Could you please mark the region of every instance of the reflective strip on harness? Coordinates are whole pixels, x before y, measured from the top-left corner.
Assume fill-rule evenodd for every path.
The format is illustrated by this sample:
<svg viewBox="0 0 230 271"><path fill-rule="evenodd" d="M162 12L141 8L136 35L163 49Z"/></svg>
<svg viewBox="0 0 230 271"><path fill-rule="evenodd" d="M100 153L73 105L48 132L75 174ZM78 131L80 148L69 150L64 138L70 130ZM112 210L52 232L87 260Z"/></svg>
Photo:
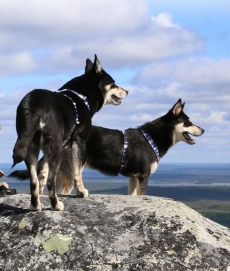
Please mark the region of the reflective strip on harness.
<svg viewBox="0 0 230 271"><path fill-rule="evenodd" d="M68 95L67 93L62 93L62 91L64 92L65 91L69 91L71 92L83 100L83 101L87 107L90 112L90 106L88 101L87 96L85 96L74 91L69 89L66 89L58 91L58 92L63 94L66 97L71 100L72 103L75 109L76 115L76 119L75 124L72 129L68 137L64 142L63 144L64 148L67 148L70 144L70 139L76 125L80 123L78 113L77 106L74 100L69 96Z"/></svg>
<svg viewBox="0 0 230 271"><path fill-rule="evenodd" d="M124 143L122 158L121 162L120 171L121 172L123 168L125 168L127 161L127 153L128 145L128 141L125 129L123 132L122 130L123 135Z"/></svg>
<svg viewBox="0 0 230 271"><path fill-rule="evenodd" d="M69 91L76 95L83 100L83 101L87 107L90 112L90 107L87 96L85 96L74 91L69 89L65 89L63 90L58 91L61 93L63 91ZM65 93L66 94L62 94L71 100L74 106L76 113L76 124L79 124L80 123L79 120L77 108L76 104L72 98Z"/></svg>
<svg viewBox="0 0 230 271"><path fill-rule="evenodd" d="M154 141L150 135L150 134L139 128L138 129L143 135L150 145L156 156L158 164L160 160L160 155L159 150L157 146ZM121 161L120 171L118 172L122 173L122 170L126 167L127 161L127 155L128 143L129 145L128 139L126 134L126 130L124 130L123 132L122 130L124 141L124 149Z"/></svg>
<svg viewBox="0 0 230 271"><path fill-rule="evenodd" d="M160 155L159 150L156 144L150 135L150 134L139 128L138 127L139 132L140 130L141 132L150 145L154 152L156 156L158 162L159 164L160 159Z"/></svg>

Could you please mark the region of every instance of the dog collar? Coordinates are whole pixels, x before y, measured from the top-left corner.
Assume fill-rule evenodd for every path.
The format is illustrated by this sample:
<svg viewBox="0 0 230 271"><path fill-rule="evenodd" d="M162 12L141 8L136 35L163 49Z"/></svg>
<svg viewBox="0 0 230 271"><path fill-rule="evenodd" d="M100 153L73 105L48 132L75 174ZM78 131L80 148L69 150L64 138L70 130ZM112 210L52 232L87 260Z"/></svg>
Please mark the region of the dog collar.
<svg viewBox="0 0 230 271"><path fill-rule="evenodd" d="M159 164L160 159L160 155L159 150L156 144L152 138L149 133L145 132L145 131L138 127L138 129L143 135L150 145L154 152L156 156L156 157Z"/></svg>

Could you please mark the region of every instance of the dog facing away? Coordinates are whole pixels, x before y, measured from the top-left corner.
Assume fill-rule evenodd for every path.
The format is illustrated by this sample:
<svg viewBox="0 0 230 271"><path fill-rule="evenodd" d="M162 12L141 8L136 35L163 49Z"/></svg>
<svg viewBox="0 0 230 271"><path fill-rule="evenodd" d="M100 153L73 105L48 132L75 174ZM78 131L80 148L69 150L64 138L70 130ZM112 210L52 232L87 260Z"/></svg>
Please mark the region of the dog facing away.
<svg viewBox="0 0 230 271"><path fill-rule="evenodd" d="M103 174L115 176L120 173L125 176L129 177L129 194L134 196L139 195L144 195L147 190L147 186L150 175L154 173L158 166L158 159L163 157L172 146L181 141L191 145L195 144L195 140L190 137L190 135L199 136L205 133L203 129L193 124L187 115L183 111L185 104L181 104L181 98L178 101L167 114L151 122L149 122L135 129L130 128L125 131L126 142L127 145L125 162L121 168L121 164L124 156L124 136L122 132L118 130L109 129L96 126L92 126L91 131L88 137L86 146L87 157L86 166L98 170ZM71 150L65 149L62 154L62 162L57 177L57 192L63 194L70 194L74 186ZM40 192L42 192L45 184L46 176L44 168L44 162L42 157L38 164L38 171L41 175ZM157 147L159 154L155 153L141 131L142 130L149 134ZM22 170L13 172L10 176L22 179L28 178L28 172Z"/></svg>
<svg viewBox="0 0 230 271"><path fill-rule="evenodd" d="M93 64L88 58L86 61L85 74L74 78L62 86L57 93L44 89L36 89L28 93L21 101L17 108L16 127L18 137L13 150L13 166L20 162L25 161L28 170L30 174L31 206L30 210L41 210L41 204L39 198L39 183L37 173L38 156L41 149L44 154L44 166L47 170L47 183L48 193L52 209L57 210L64 210L63 202L59 201L56 192L56 180L62 158L62 153L63 147L66 143L71 145L72 164L74 185L77 193L88 194L88 191L84 188L81 176L82 168L85 163L86 157L86 146L85 142L91 128L91 118L105 104L111 104L116 105L120 104L122 99L125 98L128 92L116 85L114 79L107 73L103 69L96 55Z"/></svg>

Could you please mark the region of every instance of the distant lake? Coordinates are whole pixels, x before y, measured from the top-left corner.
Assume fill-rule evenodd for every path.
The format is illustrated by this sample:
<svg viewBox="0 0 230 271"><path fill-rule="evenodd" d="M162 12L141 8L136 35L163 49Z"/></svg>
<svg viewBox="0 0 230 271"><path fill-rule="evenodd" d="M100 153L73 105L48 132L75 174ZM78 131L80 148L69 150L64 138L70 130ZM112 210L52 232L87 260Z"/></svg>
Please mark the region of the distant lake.
<svg viewBox="0 0 230 271"><path fill-rule="evenodd" d="M148 186L217 186L230 185L230 163L220 163L216 164L200 163L202 164L194 163L178 163L172 164L160 163L156 172L150 177ZM86 168L83 170L83 178L85 186L92 193L97 193L97 191L103 192L105 189L107 194L109 190L121 187L128 187L128 178L121 175L114 177L103 175L96 171ZM7 175L0 179L0 182L3 181L7 182L11 188L17 189L18 193L29 193L29 184L27 180L22 182L14 178L5 177L13 171L26 168L24 162L17 165L11 170L11 163L0 163L0 169Z"/></svg>

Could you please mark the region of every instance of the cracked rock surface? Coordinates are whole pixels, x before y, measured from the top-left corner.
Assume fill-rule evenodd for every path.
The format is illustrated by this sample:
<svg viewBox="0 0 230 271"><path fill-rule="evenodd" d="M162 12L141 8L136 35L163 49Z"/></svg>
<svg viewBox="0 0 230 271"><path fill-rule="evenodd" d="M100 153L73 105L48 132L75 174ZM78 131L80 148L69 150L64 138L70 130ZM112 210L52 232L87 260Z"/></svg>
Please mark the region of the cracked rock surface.
<svg viewBox="0 0 230 271"><path fill-rule="evenodd" d="M204 217L184 204L170 199L148 196L135 197L116 195L92 195L88 198L80 199L73 196L60 197L65 206L65 210L57 212L49 210L49 197L43 194L40 199L44 209L40 212L30 212L28 208L30 204L30 196L24 193L0 198L0 270L18 270L22 271L33 270L59 270L96 271L125 270L180 271L192 270L197 271L230 271L230 229L220 225Z"/></svg>

